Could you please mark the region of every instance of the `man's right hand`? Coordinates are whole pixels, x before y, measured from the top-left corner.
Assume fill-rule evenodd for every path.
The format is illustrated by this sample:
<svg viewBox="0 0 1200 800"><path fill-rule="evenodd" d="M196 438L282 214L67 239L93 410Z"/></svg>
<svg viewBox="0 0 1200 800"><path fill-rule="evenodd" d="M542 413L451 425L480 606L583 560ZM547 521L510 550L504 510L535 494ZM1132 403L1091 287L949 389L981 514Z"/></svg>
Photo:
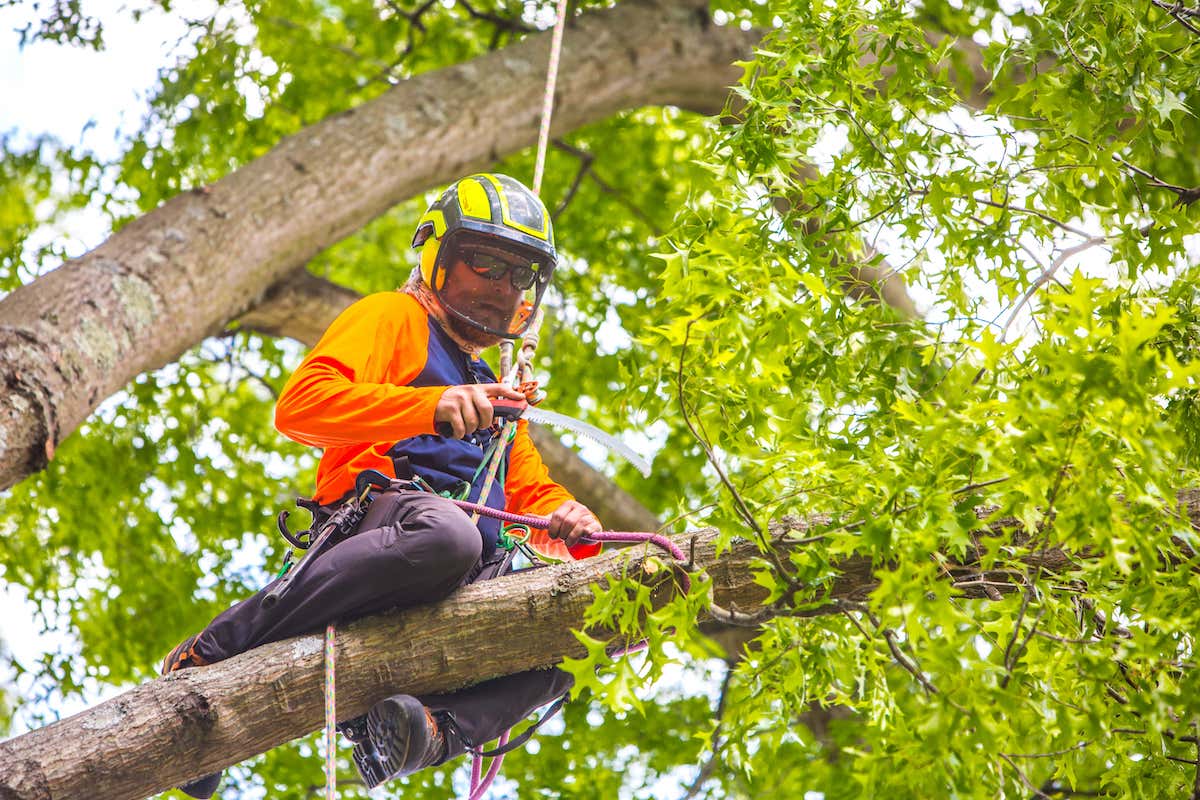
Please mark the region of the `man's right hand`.
<svg viewBox="0 0 1200 800"><path fill-rule="evenodd" d="M439 434L461 439L475 431L491 427L493 419L493 407L490 398L525 399L522 393L501 383L460 385L448 387L439 399L435 411L435 428Z"/></svg>

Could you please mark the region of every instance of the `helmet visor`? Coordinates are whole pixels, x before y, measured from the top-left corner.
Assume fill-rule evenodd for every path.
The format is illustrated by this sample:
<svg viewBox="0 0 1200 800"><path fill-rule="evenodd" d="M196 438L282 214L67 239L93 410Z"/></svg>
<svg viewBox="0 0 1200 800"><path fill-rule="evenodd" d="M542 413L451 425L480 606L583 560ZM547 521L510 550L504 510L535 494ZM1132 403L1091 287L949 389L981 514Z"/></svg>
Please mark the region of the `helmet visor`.
<svg viewBox="0 0 1200 800"><path fill-rule="evenodd" d="M436 268L433 284L440 303L454 316L485 333L506 338L518 338L527 329L553 274L554 262L544 253L490 237L474 236L458 236L447 242Z"/></svg>

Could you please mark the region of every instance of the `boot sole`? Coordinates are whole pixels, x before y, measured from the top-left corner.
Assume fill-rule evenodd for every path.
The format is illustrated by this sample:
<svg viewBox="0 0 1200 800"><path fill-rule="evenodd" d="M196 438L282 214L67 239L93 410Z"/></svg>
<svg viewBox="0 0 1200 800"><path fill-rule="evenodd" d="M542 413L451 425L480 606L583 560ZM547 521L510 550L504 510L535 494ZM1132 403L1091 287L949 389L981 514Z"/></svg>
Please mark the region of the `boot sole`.
<svg viewBox="0 0 1200 800"><path fill-rule="evenodd" d="M223 772L217 772L202 777L194 781L182 785L178 787L180 791L198 800L207 800L212 797L219 785Z"/></svg>
<svg viewBox="0 0 1200 800"><path fill-rule="evenodd" d="M416 769L405 770L414 741L425 734L426 717L423 705L414 698L406 696L401 699L388 698L375 704L367 714L367 726L370 738L375 747L380 763L387 775L383 781L411 773Z"/></svg>
<svg viewBox="0 0 1200 800"><path fill-rule="evenodd" d="M389 777L374 750L367 744L356 744L352 751L352 758L367 790L373 789L387 781Z"/></svg>

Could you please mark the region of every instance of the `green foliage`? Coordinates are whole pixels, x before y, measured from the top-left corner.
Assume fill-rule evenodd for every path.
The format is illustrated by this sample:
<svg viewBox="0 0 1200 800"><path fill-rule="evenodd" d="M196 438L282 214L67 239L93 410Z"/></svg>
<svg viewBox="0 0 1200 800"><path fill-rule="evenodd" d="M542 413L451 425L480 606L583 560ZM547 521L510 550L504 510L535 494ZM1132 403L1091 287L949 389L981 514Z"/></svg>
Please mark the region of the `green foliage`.
<svg viewBox="0 0 1200 800"><path fill-rule="evenodd" d="M720 689L714 648L692 625L710 601L707 580L655 611L653 575L600 585L578 635L588 654L570 663L580 694L532 752L510 755L503 772L521 797L681 796L738 797L840 797L1181 796L1193 787L1200 706L1193 634L1199 627L1196 535L1176 492L1196 485L1200 442L1197 341L1200 36L1164 2L862 4L843 0L713 4L717 21L765 29L722 120L656 107L634 110L570 133L549 154L544 192L565 254L539 359L553 407L654 444L654 481L613 464L615 478L677 528L713 523L729 542L781 536L793 546L782 556L764 552L754 571L775 608ZM57 677L61 694L147 678L170 645L263 581L279 559L269 513L310 487L314 456L272 432L270 403L299 355L289 346L239 334L210 341L111 400L62 446L48 470L9 492L0 515L5 580L25 586L49 619L58 614L80 647L26 668ZM49 144L0 146L0 279L5 290L32 279L67 250L44 230L88 200L120 223L180 191L218 179L306 125L374 98L396 80L464 60L519 38L550 5L264 1L220 4L214 16L197 20L149 102L145 125L115 165ZM310 270L363 293L397 287L412 269L411 228L429 198L413 198L315 258ZM320 782L319 747L313 736L263 756L235 775L243 789L301 798ZM864 267L901 275L924 312L917 321L860 297ZM78 4L55 4L39 37L99 45ZM465 779L455 764L386 790L406 797L451 798ZM876 589L854 601L830 599L844 563L870 558ZM492 168L528 177L534 157L525 151ZM610 649L646 639L647 652L613 660ZM343 786L354 773L341 752Z"/></svg>
<svg viewBox="0 0 1200 800"><path fill-rule="evenodd" d="M803 2L777 9L789 25L765 42L738 89L746 108L716 145L712 184L725 191L691 201L663 258L660 326L646 343L679 363L658 373L659 384L676 382L695 429L734 478L737 498L714 516L729 535L748 535L772 517L828 513L781 571L768 560L759 575L781 610L739 664L729 705L726 791L760 797L795 782L828 796L994 796L1035 790L1164 797L1187 790L1194 774L1168 758L1194 755L1177 741L1200 717L1186 686L1195 680L1192 650L1195 534L1176 504L1176 490L1194 484L1194 277L1180 244L1197 230L1196 213L1177 190L1200 182L1183 143L1197 140L1194 99L1196 36L1132 7L1057 7L1009 18L1018 28L986 47L984 65L995 78L981 99L960 92L951 42L927 44L925 18L903 7ZM836 290L858 265L881 266L864 237L927 299L928 322L903 322L887 309L850 301ZM825 607L838 562L858 555L884 565L868 604L840 604L836 616L795 617ZM1036 565L1052 546L1074 552L1069 576ZM1024 528L1025 537L979 537L981 506L1000 529ZM967 600L961 592L979 581L994 582L997 600ZM933 8L946 28L966 31L967 13ZM833 713L829 729L794 730L794 722ZM1029 61L1056 53L1057 67L1028 76ZM771 212L779 195L790 203L782 217ZM979 559L968 571L949 560ZM987 103L968 116L962 102Z"/></svg>
<svg viewBox="0 0 1200 800"><path fill-rule="evenodd" d="M26 144L17 143L12 132L0 131L0 291L8 291L35 278L49 268L78 253L69 237L56 234L55 228L66 223L70 213L90 203L101 172L101 166L91 155L75 153L44 135Z"/></svg>

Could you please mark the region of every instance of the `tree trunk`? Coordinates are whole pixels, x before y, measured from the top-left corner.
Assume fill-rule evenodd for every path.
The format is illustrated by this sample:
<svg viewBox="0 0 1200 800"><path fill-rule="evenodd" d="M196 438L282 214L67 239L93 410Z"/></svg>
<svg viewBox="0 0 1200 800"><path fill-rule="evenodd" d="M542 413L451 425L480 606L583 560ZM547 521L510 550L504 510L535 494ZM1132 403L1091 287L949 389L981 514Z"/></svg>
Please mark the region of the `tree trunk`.
<svg viewBox="0 0 1200 800"><path fill-rule="evenodd" d="M370 102L306 128L213 185L183 193L121 229L96 249L0 299L0 491L46 465L56 446L103 401L140 373L163 366L252 307L266 290L317 254L397 203L425 189L482 168L536 141L550 37L548 32L464 63L416 76ZM757 33L713 26L699 5L661 2L632 2L581 16L568 30L561 64L553 131L558 135L628 108L661 103L718 111L739 71L731 63L750 54ZM484 86L503 86L505 91L483 91Z"/></svg>
<svg viewBox="0 0 1200 800"><path fill-rule="evenodd" d="M266 645L210 667L184 670L140 686L84 712L0 744L0 799L40 800L141 798L241 761L317 729L323 722L323 642L320 633ZM673 584L668 572L646 566L647 546L617 550L592 559L533 570L465 588L442 603L362 619L339 630L337 644L339 720L363 713L374 701L396 692L418 694L450 691L488 678L556 664L565 656L580 656L582 647L572 634L592 600L591 583L620 575L656 584L655 603L666 602ZM754 581L751 566L762 558L756 545L738 539L717 558L715 529L706 529L672 537L678 546L712 579L716 618L751 617L765 597L765 590ZM1047 574L1068 572L1077 558L1053 546L1031 545L1015 520L995 520L982 535L1010 535L1014 540L1013 569L986 583L970 563L949 562L945 574L965 596L984 597L1021 588L1011 579L1036 564ZM828 602L802 613L809 616L839 610L838 600L863 601L877 584L876 571L888 568L856 555L836 565L837 578L821 590ZM770 527L771 542L785 560L789 548L814 546L801 543L813 521L786 520ZM1200 490L1180 494L1179 511L1200 526Z"/></svg>

